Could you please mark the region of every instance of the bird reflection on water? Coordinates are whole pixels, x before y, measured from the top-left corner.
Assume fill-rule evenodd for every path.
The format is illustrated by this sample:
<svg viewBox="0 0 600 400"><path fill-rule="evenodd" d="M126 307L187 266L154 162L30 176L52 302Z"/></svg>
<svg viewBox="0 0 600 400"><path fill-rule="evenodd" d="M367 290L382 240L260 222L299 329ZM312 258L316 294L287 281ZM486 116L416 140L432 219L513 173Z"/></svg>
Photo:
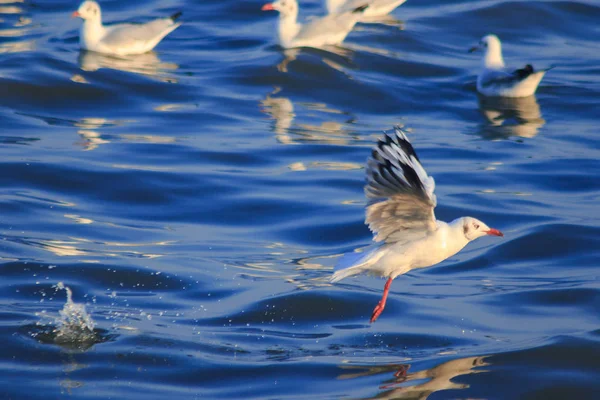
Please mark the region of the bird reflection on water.
<svg viewBox="0 0 600 400"><path fill-rule="evenodd" d="M281 91L281 87L276 87L272 92L266 95L265 99L260 102L260 107L262 112L272 117L274 121L273 130L278 141L283 144L296 144L306 142L313 142L331 144L344 144L358 139L352 136L348 128L354 121L354 117L343 111L331 108L322 103L312 103L301 102L297 104L299 109L297 110L292 100L288 97L278 95ZM321 122L317 124L295 122L295 119L309 117L313 120L316 114ZM346 119L340 122L333 120L333 116L340 116ZM310 112L310 116L304 114Z"/></svg>
<svg viewBox="0 0 600 400"><path fill-rule="evenodd" d="M487 361L488 356L476 356L450 360L431 368L415 372L409 372L411 364L397 364L362 366L354 365L341 365L340 368L347 370L363 370L355 373L345 373L337 377L341 380L353 379L382 374L391 374L393 378L385 380L379 388L383 391L373 398L378 399L427 399L431 394L444 390L467 389L470 385L452 382L453 379L459 376L487 372L486 370L476 368L490 365Z"/></svg>
<svg viewBox="0 0 600 400"><path fill-rule="evenodd" d="M123 56L107 55L89 51L81 51L78 57L78 62L81 69L85 71L96 71L103 68L117 70L144 75L164 82L177 83L177 79L167 72L177 70L179 67L176 63L162 62L156 53L150 52L138 55Z"/></svg>
<svg viewBox="0 0 600 400"><path fill-rule="evenodd" d="M540 107L534 95L527 97L517 98L495 97L487 97L479 95L479 107L480 111L486 120L486 123L481 126L480 133L482 137L490 139L507 138L512 136L516 136L526 138L531 138L536 136L539 130L545 123L541 113Z"/></svg>
<svg viewBox="0 0 600 400"><path fill-rule="evenodd" d="M284 58L277 66L278 71L284 73L288 73L290 64L298 59L299 56L303 54L309 56L318 58L325 64L336 70L345 74L350 78L344 69L355 69L356 65L351 61L356 51L354 51L348 47L343 47L339 45L329 45L319 49L315 48L300 48L284 49L282 52ZM310 68L310 66L306 65L307 66L297 65L298 70L302 70L304 68Z"/></svg>

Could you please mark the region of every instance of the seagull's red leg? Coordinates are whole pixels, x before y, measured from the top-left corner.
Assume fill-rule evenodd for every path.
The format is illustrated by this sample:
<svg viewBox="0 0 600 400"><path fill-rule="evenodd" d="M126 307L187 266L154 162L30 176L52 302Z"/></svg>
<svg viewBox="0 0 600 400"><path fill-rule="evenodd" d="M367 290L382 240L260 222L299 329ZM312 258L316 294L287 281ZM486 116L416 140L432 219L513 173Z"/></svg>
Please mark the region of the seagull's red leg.
<svg viewBox="0 0 600 400"><path fill-rule="evenodd" d="M377 319L382 312L384 310L389 290L390 287L393 279L389 278L386 283L384 287L384 290L382 298L378 304L375 308L372 314L370 321L372 324Z"/></svg>

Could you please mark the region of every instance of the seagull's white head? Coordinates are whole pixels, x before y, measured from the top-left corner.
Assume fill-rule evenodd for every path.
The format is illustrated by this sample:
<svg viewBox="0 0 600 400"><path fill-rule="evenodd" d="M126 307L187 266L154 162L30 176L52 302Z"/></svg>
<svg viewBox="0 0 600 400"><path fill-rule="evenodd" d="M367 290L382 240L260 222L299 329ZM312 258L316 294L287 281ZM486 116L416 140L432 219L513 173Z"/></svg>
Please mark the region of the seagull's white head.
<svg viewBox="0 0 600 400"><path fill-rule="evenodd" d="M502 232L496 229L488 227L486 224L474 218L470 217L462 217L462 224L463 232L466 238L470 241L486 235L503 236Z"/></svg>
<svg viewBox="0 0 600 400"><path fill-rule="evenodd" d="M96 20L100 21L101 17L101 13L99 4L94 1L89 0L83 2L80 6L77 11L73 12L72 17L79 17L85 20Z"/></svg>
<svg viewBox="0 0 600 400"><path fill-rule="evenodd" d="M499 48L501 44L499 39L496 35L490 34L485 36L481 39L479 43L479 47L483 49L497 47Z"/></svg>
<svg viewBox="0 0 600 400"><path fill-rule="evenodd" d="M296 0L277 0L276 2L270 3L265 4L261 9L263 11L274 10L279 11L282 17L291 17L296 18L298 11L298 5Z"/></svg>
<svg viewBox="0 0 600 400"><path fill-rule="evenodd" d="M484 53L484 65L487 67L503 67L504 63L502 55L501 43L499 39L496 35L490 34L485 36L479 41L478 45L471 48L468 52L473 52L481 49Z"/></svg>

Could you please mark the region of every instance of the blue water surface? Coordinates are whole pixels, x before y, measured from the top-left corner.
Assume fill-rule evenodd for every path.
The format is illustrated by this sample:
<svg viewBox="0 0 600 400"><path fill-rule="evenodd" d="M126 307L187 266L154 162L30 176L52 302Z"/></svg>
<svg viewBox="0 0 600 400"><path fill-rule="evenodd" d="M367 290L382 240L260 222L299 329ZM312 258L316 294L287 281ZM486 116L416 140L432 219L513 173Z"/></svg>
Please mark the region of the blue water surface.
<svg viewBox="0 0 600 400"><path fill-rule="evenodd" d="M183 24L148 54L120 59L78 51L79 20L69 18L77 2L10 0L0 3L0 398L10 399L227 399L337 398L422 399L600 399L600 144L598 124L600 91L600 3L592 1L409 0L382 23L358 24L340 49L282 51L275 42L276 13L261 12L261 1L101 1L105 21L143 21L183 10ZM506 236L480 239L438 266L412 272L394 280L384 313L374 325L367 322L383 290L383 280L361 275L332 285L328 281L338 256L371 243L371 235L364 223L364 164L375 141L395 124L403 126L437 185L437 218L447 221L467 214L503 231ZM508 65L557 66L545 76L535 97L511 101L478 98L474 86L482 55L466 53L487 32L501 37ZM54 287L62 281L95 322L94 338L57 342L54 330L63 320L67 293ZM324 12L319 0L301 1L302 17Z"/></svg>

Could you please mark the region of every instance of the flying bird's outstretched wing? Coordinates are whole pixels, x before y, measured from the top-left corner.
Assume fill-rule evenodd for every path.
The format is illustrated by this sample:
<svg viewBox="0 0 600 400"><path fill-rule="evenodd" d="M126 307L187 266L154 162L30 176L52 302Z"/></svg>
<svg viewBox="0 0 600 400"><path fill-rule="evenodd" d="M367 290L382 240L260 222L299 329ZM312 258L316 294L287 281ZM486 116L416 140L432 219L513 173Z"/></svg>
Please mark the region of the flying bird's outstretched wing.
<svg viewBox="0 0 600 400"><path fill-rule="evenodd" d="M436 198L434 194L435 183L432 177L429 177L421 165L417 155L406 136L397 126L393 135L386 135L373 150L366 169L367 183L365 187L365 193L370 202L366 209L366 217L365 221L375 236L374 240L388 243L409 242L425 236L437 228L434 210L436 203Z"/></svg>

